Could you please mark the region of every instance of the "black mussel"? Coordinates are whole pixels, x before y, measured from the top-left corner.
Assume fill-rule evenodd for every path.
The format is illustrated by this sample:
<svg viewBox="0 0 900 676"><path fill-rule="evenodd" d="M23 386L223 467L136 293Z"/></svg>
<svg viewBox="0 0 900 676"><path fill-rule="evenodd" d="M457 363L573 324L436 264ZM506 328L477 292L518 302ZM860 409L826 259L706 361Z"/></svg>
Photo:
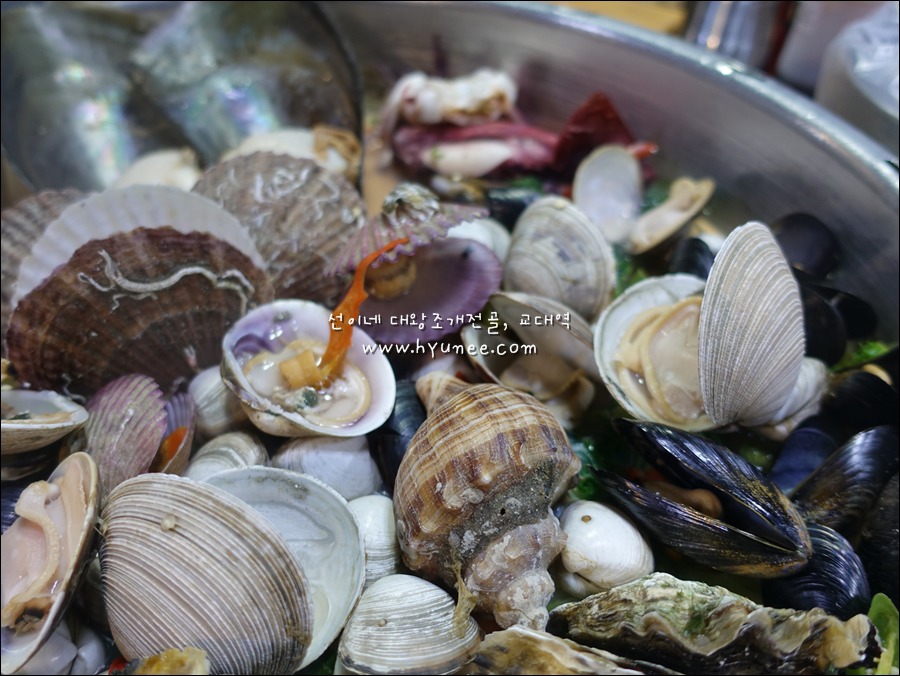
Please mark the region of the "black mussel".
<svg viewBox="0 0 900 676"><path fill-rule="evenodd" d="M889 384L875 374L862 370L856 370L841 375L822 399L821 412L831 419L847 426L853 433L881 425L897 425L900 406L900 396L896 387Z"/></svg>
<svg viewBox="0 0 900 676"><path fill-rule="evenodd" d="M508 228L512 229L522 212L533 202L543 195L541 191L523 187L498 187L485 190L485 197L490 217L498 221Z"/></svg>
<svg viewBox="0 0 900 676"><path fill-rule="evenodd" d="M616 420L616 430L661 473L683 488L711 492L721 505L721 517L707 514L608 472L600 470L596 472L599 481L619 505L666 545L699 562L720 570L756 577L774 577L788 574L804 566L811 552L811 546L805 524L791 501L754 466L726 448L698 436L659 424Z"/></svg>
<svg viewBox="0 0 900 676"><path fill-rule="evenodd" d="M786 215L772 222L770 226L790 265L818 278L823 278L835 269L839 262L840 247L837 238L825 224L816 217L808 213L794 212Z"/></svg>
<svg viewBox="0 0 900 676"><path fill-rule="evenodd" d="M426 417L425 409L417 395L414 382L407 380L397 381L394 410L382 426L367 435L370 452L380 470L387 489L392 493L398 469L411 439Z"/></svg>
<svg viewBox="0 0 900 676"><path fill-rule="evenodd" d="M900 596L898 592L900 572L900 526L898 522L898 500L898 474L894 474L885 486L863 527L857 550L867 573L872 592L886 594L896 606L900 606Z"/></svg>
<svg viewBox="0 0 900 676"><path fill-rule="evenodd" d="M804 319L804 329L806 341L806 356L819 359L829 365L834 365L842 358L846 350L847 342L847 333L843 318L836 308L831 305L827 299L818 293L814 288L801 284L800 288Z"/></svg>
<svg viewBox="0 0 900 676"><path fill-rule="evenodd" d="M704 279L707 278L715 256L711 249L705 241L696 237L689 237L681 240L673 251L668 268L669 273L688 273Z"/></svg>
<svg viewBox="0 0 900 676"><path fill-rule="evenodd" d="M809 274L798 268L794 268L794 274L803 293L813 293L829 304L840 318L844 326L844 331L849 339L865 338L873 334L878 324L877 314L872 306L865 300L848 292L826 285L814 276Z"/></svg>
<svg viewBox="0 0 900 676"><path fill-rule="evenodd" d="M830 527L852 541L857 539L862 525L881 494L886 484L898 470L900 447L897 428L893 426L879 426L856 434L798 486L791 497L807 521Z"/></svg>
<svg viewBox="0 0 900 676"><path fill-rule="evenodd" d="M808 610L818 607L843 620L847 620L858 614L867 612L871 601L870 589L862 562L850 543L842 536L830 528L816 524L807 524L813 548L813 553L807 565L800 571L786 577L762 581L763 602L766 606Z"/></svg>
<svg viewBox="0 0 900 676"><path fill-rule="evenodd" d="M844 432L843 428L826 416L816 415L806 419L791 432L785 441L767 477L787 494L815 470L843 444L850 435Z"/></svg>

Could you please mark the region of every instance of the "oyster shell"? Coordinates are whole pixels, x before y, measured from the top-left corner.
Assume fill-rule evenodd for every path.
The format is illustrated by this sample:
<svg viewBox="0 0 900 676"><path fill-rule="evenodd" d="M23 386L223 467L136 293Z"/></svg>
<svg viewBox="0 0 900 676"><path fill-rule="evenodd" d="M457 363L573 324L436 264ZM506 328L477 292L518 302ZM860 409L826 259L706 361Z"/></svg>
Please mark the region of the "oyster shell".
<svg viewBox="0 0 900 676"><path fill-rule="evenodd" d="M2 536L2 673L14 673L33 656L54 631L71 599L93 542L100 496L97 468L92 459L84 453L76 453L64 460L46 481L33 482L20 496L16 509L20 517Z"/></svg>
<svg viewBox="0 0 900 676"><path fill-rule="evenodd" d="M825 672L861 664L870 664L879 653L874 627L865 615L858 615L844 622L819 609L803 612L762 607L725 589L697 582L680 580L664 573L655 573L642 579L593 596L579 602L562 605L553 610L548 628L552 633L626 656L648 660L685 673L797 674Z"/></svg>
<svg viewBox="0 0 900 676"><path fill-rule="evenodd" d="M175 646L194 646L207 652L213 673L292 673L299 668L309 647L313 621L310 592L303 570L276 529L244 502L212 486L167 474L144 474L122 483L111 493L101 515L103 525L100 559L110 630L125 660L148 657Z"/></svg>
<svg viewBox="0 0 900 676"><path fill-rule="evenodd" d="M313 302L298 300L280 300L260 307L239 319L224 337L222 371L227 386L240 398L251 421L264 431L281 436L309 436L320 435L349 437L362 435L381 425L392 412L396 388L392 367L384 355L374 350L375 343L359 329L355 327L352 346L347 354L342 375L309 406L302 392L294 392L276 372L269 373L268 366L294 356L297 341L311 341L308 346L320 345L323 349L329 337L331 314L326 308Z"/></svg>
<svg viewBox="0 0 900 676"><path fill-rule="evenodd" d="M547 620L546 606L554 587L546 568L563 547L565 539L549 507L573 484L580 466L564 432L548 409L531 396L491 384L469 386L429 413L428 417L413 438L399 468L393 496L398 535L406 566L423 575L456 586L461 597L493 613L500 626L522 623L541 629Z"/></svg>

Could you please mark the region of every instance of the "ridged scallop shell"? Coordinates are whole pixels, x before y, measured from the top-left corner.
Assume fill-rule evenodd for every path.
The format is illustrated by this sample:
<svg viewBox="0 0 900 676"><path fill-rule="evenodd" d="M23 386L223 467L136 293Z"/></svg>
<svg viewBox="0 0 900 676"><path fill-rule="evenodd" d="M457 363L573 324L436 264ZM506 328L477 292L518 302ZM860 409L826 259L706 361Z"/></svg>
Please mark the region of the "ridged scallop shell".
<svg viewBox="0 0 900 676"><path fill-rule="evenodd" d="M505 266L504 289L548 297L562 302L590 322L594 320L608 303L615 286L616 265L612 249L598 229L571 201L561 197L549 196L537 200L523 212L516 224Z"/></svg>
<svg viewBox="0 0 900 676"><path fill-rule="evenodd" d="M86 243L45 281L20 301L13 312L7 337L7 351L22 381L33 388L62 389L89 394L117 376L138 371L151 374L164 389L221 360L221 340L228 327L254 305L271 299L271 286L250 260L228 243L204 233L183 234L170 228L139 229Z"/></svg>
<svg viewBox="0 0 900 676"><path fill-rule="evenodd" d="M4 456L40 449L49 445L85 424L88 418L87 410L75 402L55 392L10 389L0 392L3 408L2 428L2 452Z"/></svg>
<svg viewBox="0 0 900 676"><path fill-rule="evenodd" d="M569 488L580 467L565 434L549 410L531 396L491 384L468 387L431 412L413 438L399 468L393 496L398 535L406 565L426 577L443 579L449 586L461 581L480 606L493 612L501 627L521 622L541 628L546 621L546 604L554 587L545 569L565 543L549 506Z"/></svg>
<svg viewBox="0 0 900 676"><path fill-rule="evenodd" d="M309 644L313 620L310 592L302 569L275 528L242 501L212 486L171 475L149 473L124 482L110 496L102 515L103 537L100 552L105 598L111 631L120 652L128 660L146 657L176 646L193 646L207 651L214 673L293 673L301 666Z"/></svg>
<svg viewBox="0 0 900 676"><path fill-rule="evenodd" d="M301 668L319 657L336 638L344 626L362 591L365 575L365 553L362 535L346 501L334 490L313 477L288 470L257 465L218 473L208 479L208 483L244 501L275 527L304 571L313 603L312 610L314 616L312 634Z"/></svg>
<svg viewBox="0 0 900 676"><path fill-rule="evenodd" d="M93 544L100 496L99 479L95 463L85 453L75 453L62 461L46 481L36 482L25 491L32 491L26 499L29 514L35 515L35 519L21 517L2 535L3 575L2 601L5 621L8 612L13 616L17 602L25 604L24 614L29 614L33 598L44 613L42 622L38 623L36 617L16 629L4 626L2 630L2 669L4 674L13 673L29 660L48 639L62 619L79 581ZM48 568L47 552L58 552L59 558L56 567Z"/></svg>
<svg viewBox="0 0 900 676"><path fill-rule="evenodd" d="M732 232L718 253L711 269L703 299L698 336L699 346L700 384L705 409L711 421L718 426L737 422L749 426L768 423L788 399L798 379L805 352L804 320L798 285L775 238L764 224L751 222Z"/></svg>
<svg viewBox="0 0 900 676"><path fill-rule="evenodd" d="M408 575L390 575L377 581L364 592L343 633L338 649L339 673L366 674L429 673L454 673L470 659L479 640L478 624L469 617L459 627L454 620L454 599L442 589L427 581Z"/></svg>
<svg viewBox="0 0 900 676"><path fill-rule="evenodd" d="M2 299L2 311L0 311L0 342L5 337L12 308L12 297L15 291L20 265L29 254L36 240L40 238L47 227L60 216L63 210L71 204L84 198L84 194L75 190L67 189L60 191L46 191L30 196L8 209L4 210L0 216L0 231L2 235L0 242L0 299Z"/></svg>
<svg viewBox="0 0 900 676"><path fill-rule="evenodd" d="M237 217L248 230L263 258L265 268L275 288L277 297L308 299L334 307L349 278L344 276L326 277L324 271L347 241L361 226L365 213L361 196L346 179L325 170L314 161L266 152L259 152L220 163L205 172L192 191L209 198Z"/></svg>
<svg viewBox="0 0 900 676"><path fill-rule="evenodd" d="M203 232L225 241L250 258L256 267L263 269L263 262L251 238L235 218L212 202L199 196L170 187L138 185L119 189L108 189L101 193L91 195L64 209L56 220L48 224L40 236L32 244L21 264L12 301L13 306L46 279L58 267L70 259L75 251L92 240L98 240L139 228L170 227L181 233Z"/></svg>

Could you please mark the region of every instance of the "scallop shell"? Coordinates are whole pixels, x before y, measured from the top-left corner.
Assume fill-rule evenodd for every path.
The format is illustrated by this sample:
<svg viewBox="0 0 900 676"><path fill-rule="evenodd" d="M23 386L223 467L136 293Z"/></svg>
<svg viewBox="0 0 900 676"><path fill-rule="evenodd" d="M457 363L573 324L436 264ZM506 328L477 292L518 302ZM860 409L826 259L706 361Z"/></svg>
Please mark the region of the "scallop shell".
<svg viewBox="0 0 900 676"><path fill-rule="evenodd" d="M698 337L699 347L700 381L705 410L714 424L720 426L736 422L749 426L768 423L787 401L798 379L805 351L803 310L797 283L776 240L767 227L761 223L751 222L732 231L717 255L709 276L703 300Z"/></svg>
<svg viewBox="0 0 900 676"><path fill-rule="evenodd" d="M566 198L549 196L535 201L522 214L516 224L505 266L504 289L548 297L560 301L586 319L592 322L609 302L615 286L616 264L611 247L585 214Z"/></svg>
<svg viewBox="0 0 900 676"><path fill-rule="evenodd" d="M4 456L43 448L84 425L88 418L88 412L80 405L54 391L11 390L0 391L3 406L2 432L2 452Z"/></svg>
<svg viewBox="0 0 900 676"><path fill-rule="evenodd" d="M88 558L93 543L100 495L97 468L92 459L83 453L76 453L63 460L46 481L33 484L25 491L32 491L28 512L34 515L38 500L43 507L42 515L35 519L21 517L2 535L3 563L3 585L2 596L4 623L8 612L13 611L13 600L33 607L32 599L36 599L44 614L41 622L33 622L17 629L7 626L2 628L2 669L4 674L13 673L29 660L48 639L63 617ZM36 557L44 557L46 551L60 551L60 559L55 568L46 569ZM67 525L65 532L61 532L60 523ZM25 593L33 586L31 596Z"/></svg>
<svg viewBox="0 0 900 676"><path fill-rule="evenodd" d="M330 311L316 303L300 300L280 300L260 307L239 319L224 337L222 371L226 384L240 398L251 421L262 430L281 436L313 436L317 435L349 437L363 435L381 425L392 412L396 391L396 384L391 366L386 357L376 349L376 343L358 328L354 329L352 344L345 358L346 362L360 370L368 383L371 394L370 404L360 418L353 423L342 426L330 426L314 423L295 410L289 410L276 403L267 395L257 390L243 371L243 365L264 349L276 354L296 338L308 338L326 344L331 333Z"/></svg>
<svg viewBox="0 0 900 676"><path fill-rule="evenodd" d="M203 232L225 241L250 258L256 267L263 269L263 262L252 240L236 219L207 199L170 187L141 185L117 189L109 189L81 200L62 211L57 219L46 226L40 237L34 240L26 258L22 260L11 303L13 308L26 295L42 283L59 266L69 261L75 251L92 240L98 240L139 228L171 227L181 233Z"/></svg>
<svg viewBox="0 0 900 676"><path fill-rule="evenodd" d="M547 408L530 396L491 384L468 387L431 412L414 436L399 468L393 496L398 535L406 565L428 578L440 578L493 613L501 627L521 622L541 629L546 621L546 604L554 588L546 569L565 542L549 506L570 487L581 465L571 449L565 433Z"/></svg>
<svg viewBox="0 0 900 676"><path fill-rule="evenodd" d="M273 283L278 297L308 299L333 307L347 284L347 277L327 277L324 270L361 225L365 212L361 196L347 180L324 169L312 160L265 152L259 152L220 163L206 172L194 187L193 192L209 198L237 217L248 230L264 260L264 267Z"/></svg>
<svg viewBox="0 0 900 676"><path fill-rule="evenodd" d="M182 234L170 228L139 229L82 245L52 276L22 299L13 312L7 337L7 351L23 382L34 388L60 389L89 394L119 375L136 372L149 373L166 389L221 359L221 341L226 329L252 305L271 299L271 286L249 259L224 241L203 233Z"/></svg>
<svg viewBox="0 0 900 676"><path fill-rule="evenodd" d="M314 620L311 640L301 666L305 666L317 659L336 638L345 624L361 593L365 577L365 558L363 538L346 501L335 491L315 478L287 470L269 467L253 466L219 473L207 479L210 484L242 500L258 512L281 533L292 554L304 571L313 603Z"/></svg>
<svg viewBox="0 0 900 676"><path fill-rule="evenodd" d="M30 252L36 240L40 238L46 228L59 217L63 210L71 204L84 198L84 194L75 190L67 189L62 191L46 191L27 197L10 209L4 210L0 216L0 230L3 236L0 240L0 297L2 301L2 311L0 311L0 341L5 337L12 308L12 296L16 289L20 265Z"/></svg>
<svg viewBox="0 0 900 676"><path fill-rule="evenodd" d="M100 557L109 622L116 645L127 660L146 657L176 646L193 646L207 651L213 673L294 673L302 664L309 645L313 621L310 591L301 567L276 529L244 502L212 486L167 474L147 474L123 482L110 496L102 514L103 532Z"/></svg>
<svg viewBox="0 0 900 676"><path fill-rule="evenodd" d="M343 633L338 647L339 673L364 674L431 673L454 673L470 660L479 641L478 624L468 617L460 627L454 620L454 601L445 591L427 581L408 575L390 575L377 581L364 592Z"/></svg>

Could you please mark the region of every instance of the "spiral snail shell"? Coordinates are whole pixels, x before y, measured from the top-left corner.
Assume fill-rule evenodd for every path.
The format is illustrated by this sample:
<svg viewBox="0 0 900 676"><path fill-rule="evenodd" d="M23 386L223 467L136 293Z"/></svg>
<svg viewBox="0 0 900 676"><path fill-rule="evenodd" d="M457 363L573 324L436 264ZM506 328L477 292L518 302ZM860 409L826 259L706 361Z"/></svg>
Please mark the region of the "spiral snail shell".
<svg viewBox="0 0 900 676"><path fill-rule="evenodd" d="M548 618L546 607L554 587L546 568L564 547L565 537L549 507L570 487L581 466L570 447L565 433L549 410L531 396L489 383L466 388L435 408L412 439L398 471L394 499L398 535L405 563L414 571L457 587L462 607L476 607L491 612L500 627L523 624L542 630Z"/></svg>

